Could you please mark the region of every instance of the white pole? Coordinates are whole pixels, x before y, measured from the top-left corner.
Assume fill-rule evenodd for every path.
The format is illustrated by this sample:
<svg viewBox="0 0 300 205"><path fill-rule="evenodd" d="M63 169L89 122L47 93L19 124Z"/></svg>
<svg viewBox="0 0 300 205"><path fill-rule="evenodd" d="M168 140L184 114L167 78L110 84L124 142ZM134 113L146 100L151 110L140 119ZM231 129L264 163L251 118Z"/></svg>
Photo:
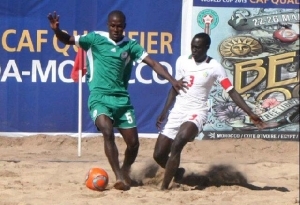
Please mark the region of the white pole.
<svg viewBox="0 0 300 205"><path fill-rule="evenodd" d="M78 77L79 79L78 84L78 157L82 156L81 155L81 145L82 129L82 69L84 68L80 68L79 70Z"/></svg>

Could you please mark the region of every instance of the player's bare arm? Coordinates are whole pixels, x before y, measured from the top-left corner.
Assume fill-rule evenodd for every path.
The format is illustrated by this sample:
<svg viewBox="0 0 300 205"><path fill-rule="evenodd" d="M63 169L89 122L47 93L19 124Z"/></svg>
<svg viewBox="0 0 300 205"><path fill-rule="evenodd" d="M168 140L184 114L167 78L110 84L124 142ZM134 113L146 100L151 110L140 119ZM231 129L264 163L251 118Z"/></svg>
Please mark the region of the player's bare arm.
<svg viewBox="0 0 300 205"><path fill-rule="evenodd" d="M73 45L75 44L75 40L73 36L71 36L68 34L62 31L59 27L59 16L54 10L53 14L51 13L48 14L48 19L50 23L50 26L54 32L59 41L60 41L65 44Z"/></svg>
<svg viewBox="0 0 300 205"><path fill-rule="evenodd" d="M228 92L228 93L234 102L243 110L248 114L252 121L258 128L259 129L264 129L265 125L265 124L261 119L260 117L253 113L251 109L246 103L237 91L233 88L233 89Z"/></svg>
<svg viewBox="0 0 300 205"><path fill-rule="evenodd" d="M151 58L152 57L146 56L143 61L145 63L153 69L156 73L160 75L164 78L168 80L172 85L178 94L179 90L181 90L185 91L185 89L188 89L186 82L182 81L177 81L165 70L161 64Z"/></svg>
<svg viewBox="0 0 300 205"><path fill-rule="evenodd" d="M178 94L172 86L169 91L169 93L163 109L158 117L157 116L156 125L157 129L161 130L161 125L164 121L165 120L170 107L174 104L175 100L175 99Z"/></svg>

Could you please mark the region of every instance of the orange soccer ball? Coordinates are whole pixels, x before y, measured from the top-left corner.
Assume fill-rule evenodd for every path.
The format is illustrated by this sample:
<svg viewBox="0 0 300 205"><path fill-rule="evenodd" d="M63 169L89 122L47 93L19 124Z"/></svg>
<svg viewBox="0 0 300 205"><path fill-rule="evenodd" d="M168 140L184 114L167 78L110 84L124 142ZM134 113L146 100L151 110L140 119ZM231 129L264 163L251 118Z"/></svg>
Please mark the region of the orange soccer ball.
<svg viewBox="0 0 300 205"><path fill-rule="evenodd" d="M88 172L86 176L86 180L85 183L88 188L92 190L101 191L105 190L106 186L107 187L109 179L108 176L107 172L104 169L100 168L91 168Z"/></svg>

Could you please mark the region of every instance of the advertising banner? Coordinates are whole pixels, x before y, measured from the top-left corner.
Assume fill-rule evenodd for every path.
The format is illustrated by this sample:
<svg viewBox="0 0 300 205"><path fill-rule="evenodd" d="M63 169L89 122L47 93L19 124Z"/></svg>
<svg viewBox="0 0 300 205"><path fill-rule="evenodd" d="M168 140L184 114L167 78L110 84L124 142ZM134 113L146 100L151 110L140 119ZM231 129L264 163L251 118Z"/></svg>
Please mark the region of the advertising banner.
<svg viewBox="0 0 300 205"><path fill-rule="evenodd" d="M71 35L83 34L92 31L107 31L107 14L113 10L122 10L127 18L127 26L125 30L125 35L138 41L154 59L160 62L172 75L176 59L180 54L181 26L181 17L182 5L181 1L174 2L165 0L157 1L146 0L142 2L138 0L127 1L113 0L100 1L96 0L67 0L63 1L55 0L33 0L29 1L5 0L0 3L0 36L1 40L0 53L0 133L76 133L78 128L78 84L73 82L70 75L78 47L74 46L67 46L59 42L50 28L47 15L55 10L60 16L60 28ZM143 133L157 133L155 121L164 103L166 96L171 85L166 80L162 79L146 65L142 63L134 66L129 84L129 89L136 114L138 123L138 132ZM98 133L88 113L87 103L88 89L83 77L83 95L82 100L83 106L82 127L83 133Z"/></svg>
<svg viewBox="0 0 300 205"><path fill-rule="evenodd" d="M194 0L191 10L190 40L196 33L205 32L211 36L212 42L208 54L219 61L226 70L235 88L242 96L246 102L256 114L260 115L265 122L278 122L277 126L271 129L259 131L253 125L248 117L232 100L219 84L215 85L210 95L211 108L209 117L204 129L199 138L244 138L266 138L271 137L279 139L287 138L299 140L299 60L299 0L274 0L270 1L260 0ZM190 47L187 40L185 47Z"/></svg>
<svg viewBox="0 0 300 205"><path fill-rule="evenodd" d="M127 16L127 26L124 34L138 41L154 59L160 62L174 77L175 63L180 54L190 53L190 41L195 33L206 32L211 36L212 42L208 54L219 61L224 67L235 88L255 113L260 115L263 120L269 122L280 122L277 127L261 131L256 130L247 115L235 105L226 92L216 83L209 97L210 113L203 132L196 138L200 139L227 138L235 134L241 138L266 138L270 136L280 139L299 139L299 0L225 0L161 1L155 2L148 0L141 2L137 0L127 1L104 1L90 0L84 1L32 0L28 2L15 0L3 0L0 6L0 35L1 39L0 58L0 133L26 135L26 133L76 133L78 129L78 83L73 82L70 75L76 54L78 50L76 46L66 46L58 41L50 28L47 17L48 13L55 11L60 15L60 28L72 35L82 34L91 31L106 31L107 14L116 9L122 10ZM142 63L134 66L129 83L129 90L136 113L139 133L157 135L155 124L156 119L165 102L168 91L171 86L166 80L162 79L146 65ZM88 113L87 103L88 89L83 77L82 114L82 132L87 133L98 133ZM255 135L242 135L249 133Z"/></svg>

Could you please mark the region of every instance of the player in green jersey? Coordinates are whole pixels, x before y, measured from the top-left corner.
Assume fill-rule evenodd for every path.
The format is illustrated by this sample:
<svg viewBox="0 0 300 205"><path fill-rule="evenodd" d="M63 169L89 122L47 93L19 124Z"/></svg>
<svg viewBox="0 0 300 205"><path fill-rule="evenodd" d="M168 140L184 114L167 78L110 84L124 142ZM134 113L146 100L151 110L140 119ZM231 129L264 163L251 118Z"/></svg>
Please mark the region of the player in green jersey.
<svg viewBox="0 0 300 205"><path fill-rule="evenodd" d="M116 177L115 189L126 190L130 189L131 181L129 174L131 166L136 159L139 147L139 142L134 111L127 89L132 67L134 61L138 63L143 62L150 66L155 72L169 81L177 92L181 89L185 88L185 82L177 81L165 70L161 64L151 58L143 48L135 41L124 36L123 32L126 26L126 17L122 11L116 10L109 13L107 22L108 32L91 32L85 35L76 36L72 36L60 30L59 25L59 17L55 12L48 15L50 26L59 40L65 44L76 45L84 49L87 53L87 60L88 64L87 73L87 80L90 92L88 104L91 116L98 130L102 132L104 139L104 147L106 156ZM115 143L115 138L113 128L117 127L126 144L125 157L122 166L119 165L118 153L118 149Z"/></svg>

